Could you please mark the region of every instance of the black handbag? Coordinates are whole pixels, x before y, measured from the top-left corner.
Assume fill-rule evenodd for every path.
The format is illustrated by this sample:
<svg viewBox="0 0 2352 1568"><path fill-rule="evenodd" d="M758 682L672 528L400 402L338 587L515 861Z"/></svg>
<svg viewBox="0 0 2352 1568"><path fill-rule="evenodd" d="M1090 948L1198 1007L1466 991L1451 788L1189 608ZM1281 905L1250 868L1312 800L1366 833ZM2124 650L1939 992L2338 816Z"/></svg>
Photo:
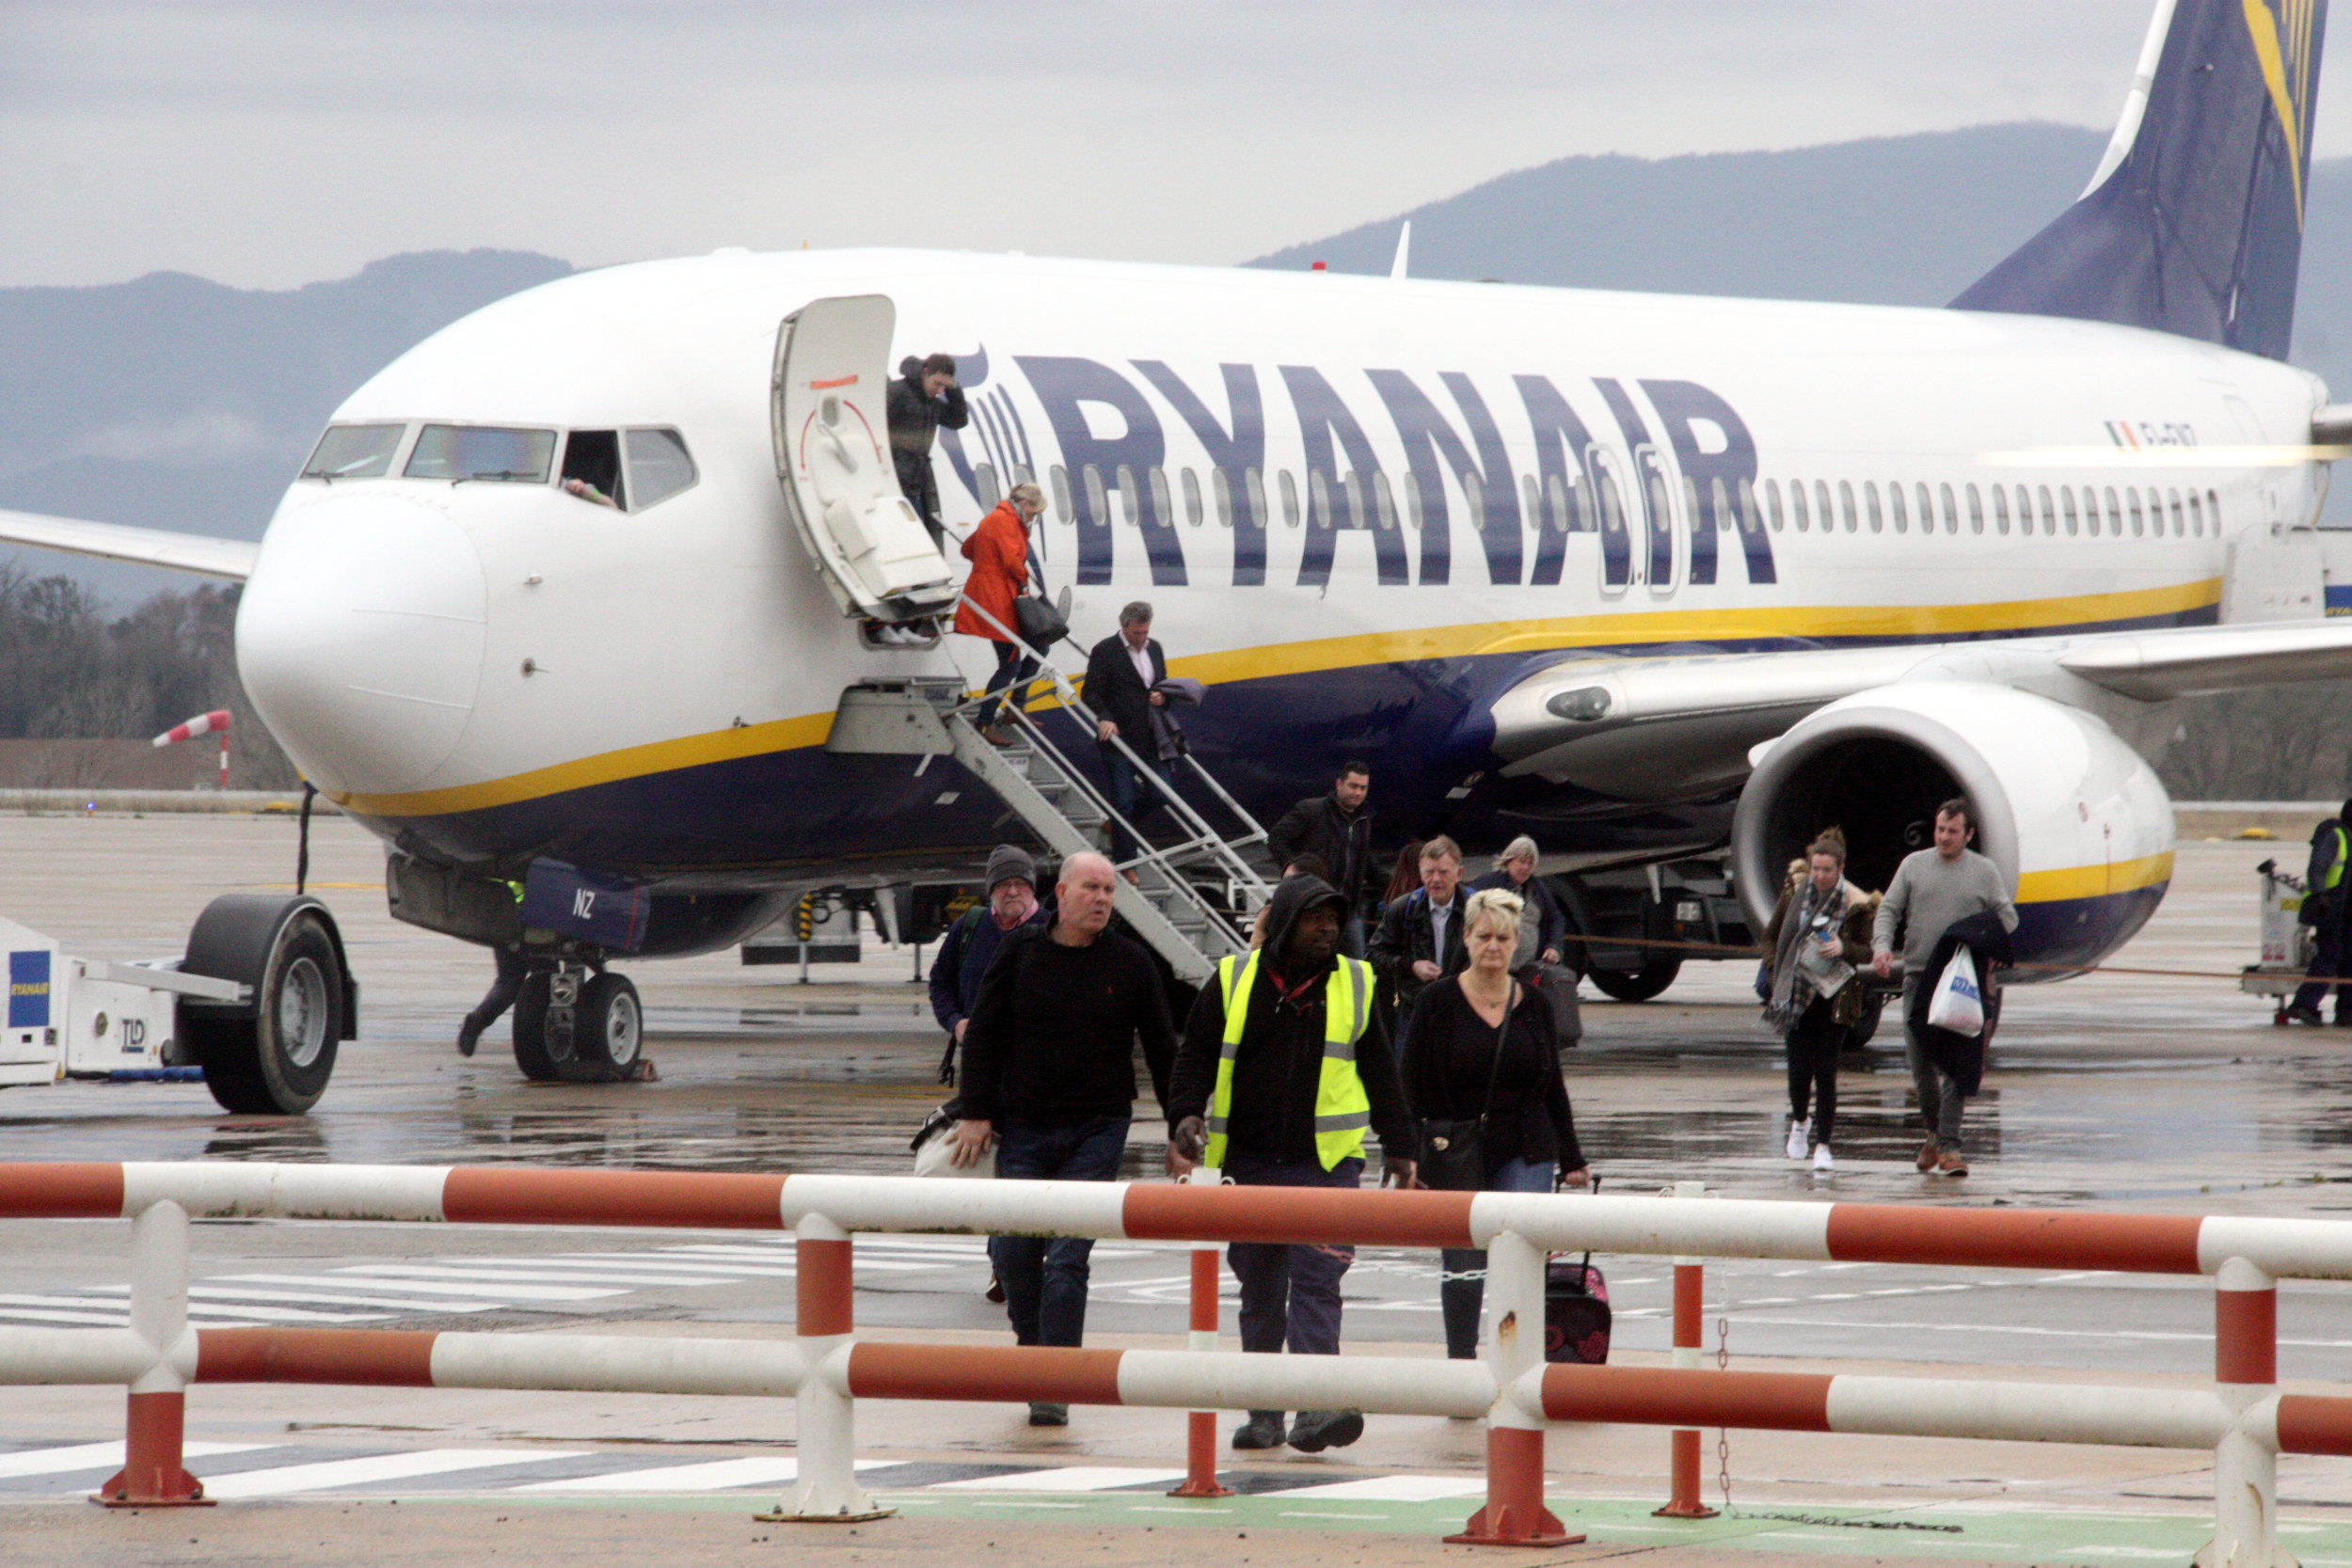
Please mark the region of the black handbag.
<svg viewBox="0 0 2352 1568"><path fill-rule="evenodd" d="M1473 1118L1420 1118L1422 1162L1415 1174L1425 1188L1448 1191L1479 1191L1485 1188L1488 1173L1485 1135L1499 1075L1503 1044L1512 1016L1515 996L1508 999L1501 1025L1497 1027L1495 1052L1481 1114Z"/></svg>
<svg viewBox="0 0 2352 1568"><path fill-rule="evenodd" d="M1038 594L1017 596L1013 603L1015 629L1021 641L1033 649L1041 652L1047 651L1069 634L1066 610Z"/></svg>

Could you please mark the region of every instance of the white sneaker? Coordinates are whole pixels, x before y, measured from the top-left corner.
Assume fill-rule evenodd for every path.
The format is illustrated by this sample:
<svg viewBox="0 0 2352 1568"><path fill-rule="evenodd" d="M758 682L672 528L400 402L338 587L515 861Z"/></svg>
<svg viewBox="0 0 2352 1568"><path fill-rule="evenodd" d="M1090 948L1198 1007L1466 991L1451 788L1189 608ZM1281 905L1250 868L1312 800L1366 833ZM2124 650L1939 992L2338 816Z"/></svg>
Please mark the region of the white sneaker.
<svg viewBox="0 0 2352 1568"><path fill-rule="evenodd" d="M1793 1161L1801 1161L1805 1158L1810 1143L1809 1133L1810 1128L1809 1120L1792 1120L1789 1127L1786 1147L1787 1157Z"/></svg>
<svg viewBox="0 0 2352 1568"><path fill-rule="evenodd" d="M1815 1147L1812 1152L1812 1168L1818 1172L1833 1171L1835 1165L1834 1157L1828 1145L1820 1145Z"/></svg>

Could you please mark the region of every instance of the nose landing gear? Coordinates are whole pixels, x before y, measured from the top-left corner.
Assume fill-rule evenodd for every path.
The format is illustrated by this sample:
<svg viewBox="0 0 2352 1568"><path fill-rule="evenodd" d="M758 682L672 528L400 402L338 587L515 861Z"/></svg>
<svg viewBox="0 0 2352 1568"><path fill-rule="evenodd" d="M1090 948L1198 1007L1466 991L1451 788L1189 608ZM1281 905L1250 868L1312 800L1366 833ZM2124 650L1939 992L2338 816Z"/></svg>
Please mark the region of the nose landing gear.
<svg viewBox="0 0 2352 1568"><path fill-rule="evenodd" d="M643 1055L643 1007L633 984L623 974L592 970L578 959L566 958L535 964L526 977L514 1012L514 1053L524 1077L536 1082L606 1083L652 1080L656 1075L651 1062Z"/></svg>

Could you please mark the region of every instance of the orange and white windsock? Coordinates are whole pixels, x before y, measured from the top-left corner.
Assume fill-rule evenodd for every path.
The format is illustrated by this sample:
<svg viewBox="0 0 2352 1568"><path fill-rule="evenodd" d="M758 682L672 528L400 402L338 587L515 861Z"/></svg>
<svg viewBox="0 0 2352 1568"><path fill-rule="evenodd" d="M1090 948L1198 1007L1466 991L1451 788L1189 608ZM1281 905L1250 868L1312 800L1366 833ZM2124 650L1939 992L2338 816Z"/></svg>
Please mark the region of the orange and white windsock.
<svg viewBox="0 0 2352 1568"><path fill-rule="evenodd" d="M151 744L159 749L175 743L215 733L226 735L230 726L231 717L228 710L214 710L195 717L155 736Z"/></svg>

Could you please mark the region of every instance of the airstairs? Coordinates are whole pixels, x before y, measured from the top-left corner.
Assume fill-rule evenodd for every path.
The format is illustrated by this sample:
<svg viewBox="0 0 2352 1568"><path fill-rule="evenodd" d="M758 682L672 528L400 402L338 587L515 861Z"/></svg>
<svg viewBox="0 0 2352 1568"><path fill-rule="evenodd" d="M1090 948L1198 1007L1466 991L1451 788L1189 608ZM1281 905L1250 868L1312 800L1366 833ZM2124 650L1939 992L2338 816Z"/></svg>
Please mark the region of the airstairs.
<svg viewBox="0 0 2352 1568"><path fill-rule="evenodd" d="M1271 891L1248 852L1265 842L1265 830L1189 755L1179 761L1178 773L1235 826L1224 832L1152 768L1137 768L1178 828L1176 842L1157 846L1121 819L1094 778L1024 705L1008 704L1006 721L1017 735L1014 745L994 746L980 735L977 719L987 699L970 698L958 676L871 679L845 689L825 747L830 752L950 757L988 785L1057 857L1102 847L1096 834L1117 822L1142 849L1118 868L1136 877L1118 885L1116 910L1189 984L1205 983L1219 958L1247 951L1251 920ZM1036 681L1049 683L1059 703L1089 742L1097 721L1063 672L1041 657ZM1129 763L1139 762L1121 736L1111 743Z"/></svg>

